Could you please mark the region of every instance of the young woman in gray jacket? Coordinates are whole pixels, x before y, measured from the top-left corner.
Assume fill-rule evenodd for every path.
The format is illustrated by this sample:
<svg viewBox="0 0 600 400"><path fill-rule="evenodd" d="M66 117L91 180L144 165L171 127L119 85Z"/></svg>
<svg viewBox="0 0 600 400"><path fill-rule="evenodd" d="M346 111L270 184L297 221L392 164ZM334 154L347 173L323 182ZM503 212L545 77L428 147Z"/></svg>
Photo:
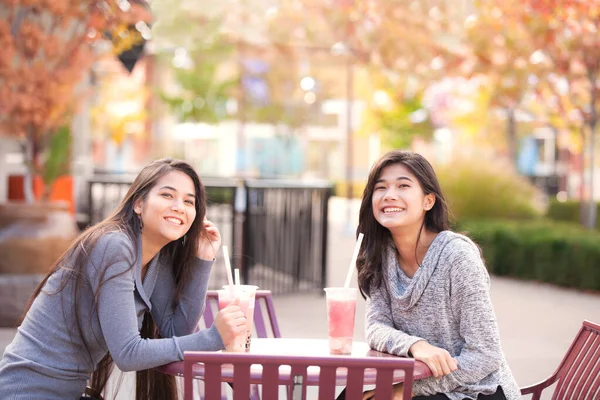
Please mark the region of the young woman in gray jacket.
<svg viewBox="0 0 600 400"><path fill-rule="evenodd" d="M493 400L516 400L520 398L519 390L501 349L499 332L489 293L490 280L477 246L467 237L450 231L447 207L433 167L422 155L406 151L393 151L383 156L373 167L370 173L360 208L358 232L364 232L364 239L357 262L359 289L367 299L366 326L367 342L376 350L402 356L412 357L425 363L432 371L433 377L415 381L413 387L414 399L445 400L482 399ZM364 393L364 399L374 398L374 391ZM401 399L401 390L396 390L396 399Z"/></svg>
<svg viewBox="0 0 600 400"><path fill-rule="evenodd" d="M137 399L160 400L176 399L177 395L173 377L156 372L155 367L182 359L185 350L221 350L244 328L245 319L239 306L234 303L218 313L212 328L196 331L197 324L203 312L209 275L221 239L218 229L205 218L206 208L205 190L196 172L185 162L162 158L145 167L135 179L121 203L112 216L85 231L62 256L35 292L32 303L13 341L6 349L0 363L0 400L37 399L56 400L100 398L114 363L123 371L137 371L136 388Z"/></svg>

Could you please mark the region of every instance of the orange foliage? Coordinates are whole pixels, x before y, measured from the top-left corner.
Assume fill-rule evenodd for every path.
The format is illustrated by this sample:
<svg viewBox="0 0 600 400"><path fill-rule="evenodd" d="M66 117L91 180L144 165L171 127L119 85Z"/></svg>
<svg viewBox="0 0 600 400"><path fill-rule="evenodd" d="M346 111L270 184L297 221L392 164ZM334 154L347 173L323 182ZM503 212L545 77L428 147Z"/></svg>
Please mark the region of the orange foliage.
<svg viewBox="0 0 600 400"><path fill-rule="evenodd" d="M27 139L32 143L35 164L35 153L40 151L48 135L64 124L77 104L78 94L75 88L88 72L92 63L99 53L93 46L102 38L101 33L140 15L139 7L134 6L141 0L132 0L132 7L125 12L120 9L117 0L5 0L0 5L0 108L0 135Z"/></svg>

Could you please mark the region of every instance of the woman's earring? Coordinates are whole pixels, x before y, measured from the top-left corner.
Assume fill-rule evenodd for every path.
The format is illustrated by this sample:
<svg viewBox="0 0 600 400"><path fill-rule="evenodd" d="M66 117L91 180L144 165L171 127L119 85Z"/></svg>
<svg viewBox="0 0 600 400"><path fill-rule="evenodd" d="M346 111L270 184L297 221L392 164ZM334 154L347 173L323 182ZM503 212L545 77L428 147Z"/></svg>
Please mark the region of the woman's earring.
<svg viewBox="0 0 600 400"><path fill-rule="evenodd" d="M140 232L141 233L143 229L143 222L141 216L141 214L137 214L139 220Z"/></svg>
<svg viewBox="0 0 600 400"><path fill-rule="evenodd" d="M185 246L186 240L187 235L184 235L182 239L182 245Z"/></svg>

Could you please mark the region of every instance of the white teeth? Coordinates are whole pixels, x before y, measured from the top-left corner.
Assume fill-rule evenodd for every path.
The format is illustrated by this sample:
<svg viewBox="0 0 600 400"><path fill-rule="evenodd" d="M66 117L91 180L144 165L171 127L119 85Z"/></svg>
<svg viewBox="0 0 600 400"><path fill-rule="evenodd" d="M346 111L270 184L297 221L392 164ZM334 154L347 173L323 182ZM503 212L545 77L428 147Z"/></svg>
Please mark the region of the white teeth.
<svg viewBox="0 0 600 400"><path fill-rule="evenodd" d="M400 208L392 207L388 208L383 209L384 213L395 212L400 212L401 210Z"/></svg>
<svg viewBox="0 0 600 400"><path fill-rule="evenodd" d="M178 225L182 225L184 223L180 220L175 218L166 218L167 221L174 223Z"/></svg>

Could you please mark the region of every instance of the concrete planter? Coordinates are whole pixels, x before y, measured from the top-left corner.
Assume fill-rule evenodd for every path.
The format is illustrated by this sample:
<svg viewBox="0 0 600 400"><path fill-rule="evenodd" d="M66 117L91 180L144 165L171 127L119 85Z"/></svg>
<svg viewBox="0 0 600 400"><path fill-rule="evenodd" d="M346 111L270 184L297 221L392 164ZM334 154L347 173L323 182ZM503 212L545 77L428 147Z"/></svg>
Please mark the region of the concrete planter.
<svg viewBox="0 0 600 400"><path fill-rule="evenodd" d="M10 202L5 204L0 204L0 327L13 327L17 325L20 318L23 314L30 298L35 289L54 264L70 245L79 232L73 215L69 213L67 205L60 203L49 203L39 202L32 204Z"/></svg>
<svg viewBox="0 0 600 400"><path fill-rule="evenodd" d="M4 274L0 274L0 327L14 327L18 326L19 321L23 314L30 298L38 284L42 281L45 275L41 274L24 274L20 275Z"/></svg>
<svg viewBox="0 0 600 400"><path fill-rule="evenodd" d="M0 274L44 274L48 272L56 261L70 245L79 232L74 216L68 212L66 204L55 202L46 203L40 202L29 204L18 202L10 202L6 204L0 204Z"/></svg>

